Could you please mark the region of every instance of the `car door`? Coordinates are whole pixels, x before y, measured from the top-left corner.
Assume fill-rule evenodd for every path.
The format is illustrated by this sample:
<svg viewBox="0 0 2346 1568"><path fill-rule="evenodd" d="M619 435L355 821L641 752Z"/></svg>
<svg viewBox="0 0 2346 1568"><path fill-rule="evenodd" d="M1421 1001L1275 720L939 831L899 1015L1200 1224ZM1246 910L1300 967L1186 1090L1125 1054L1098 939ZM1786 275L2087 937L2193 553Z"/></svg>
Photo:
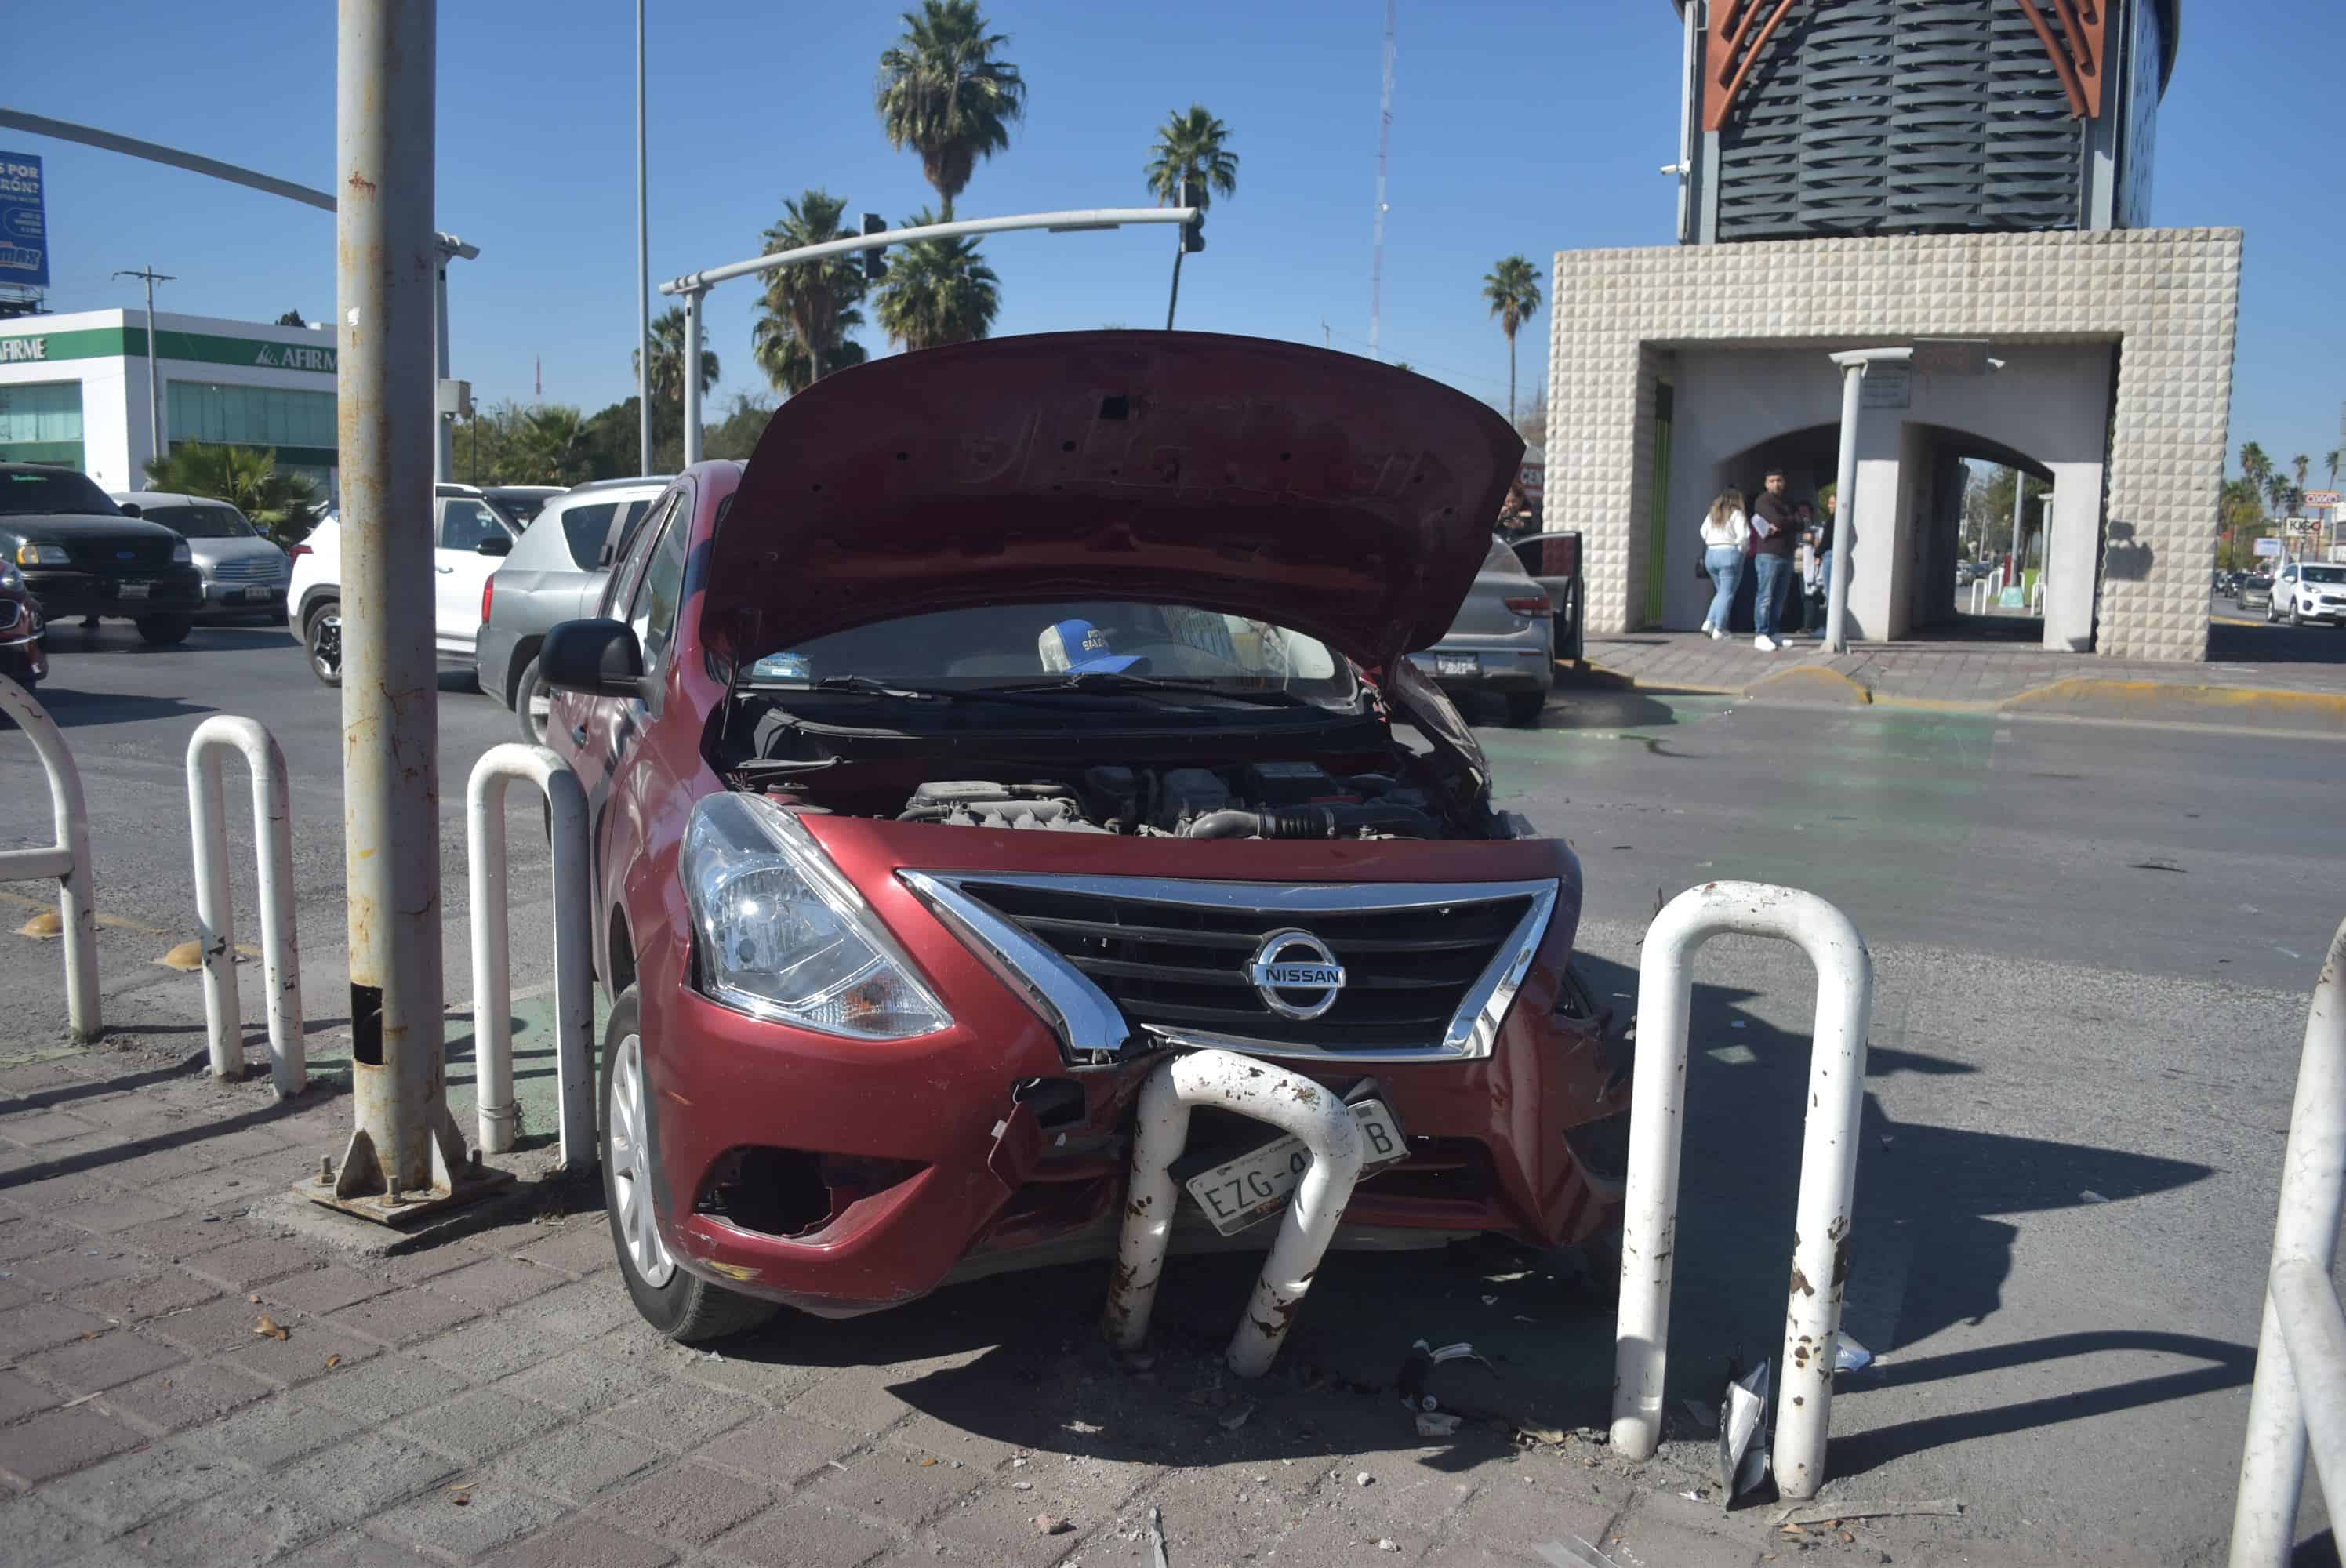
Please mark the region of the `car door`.
<svg viewBox="0 0 2346 1568"><path fill-rule="evenodd" d="M444 653L469 657L475 649L479 631L482 591L490 575L502 564L502 554L485 555L478 547L484 541L510 545L512 534L484 500L473 497L453 496L439 499L440 514L435 551L435 628L437 647Z"/></svg>

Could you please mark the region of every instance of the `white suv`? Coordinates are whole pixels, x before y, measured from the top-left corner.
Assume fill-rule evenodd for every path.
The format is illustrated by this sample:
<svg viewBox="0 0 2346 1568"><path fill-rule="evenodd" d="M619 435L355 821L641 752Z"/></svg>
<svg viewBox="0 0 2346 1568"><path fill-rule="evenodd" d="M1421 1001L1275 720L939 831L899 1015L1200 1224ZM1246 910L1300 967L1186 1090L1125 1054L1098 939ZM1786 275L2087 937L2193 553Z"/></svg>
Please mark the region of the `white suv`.
<svg viewBox="0 0 2346 1568"><path fill-rule="evenodd" d="M2286 620L2294 626L2311 622L2325 622L2332 626L2346 626L2346 564L2299 563L2285 566L2275 575L2267 614L2269 621Z"/></svg>
<svg viewBox="0 0 2346 1568"><path fill-rule="evenodd" d="M471 667L481 625L483 588L523 530L480 489L467 485L438 484L434 493L435 645L442 662ZM341 684L340 519L329 518L293 549L288 607L313 673L329 687Z"/></svg>

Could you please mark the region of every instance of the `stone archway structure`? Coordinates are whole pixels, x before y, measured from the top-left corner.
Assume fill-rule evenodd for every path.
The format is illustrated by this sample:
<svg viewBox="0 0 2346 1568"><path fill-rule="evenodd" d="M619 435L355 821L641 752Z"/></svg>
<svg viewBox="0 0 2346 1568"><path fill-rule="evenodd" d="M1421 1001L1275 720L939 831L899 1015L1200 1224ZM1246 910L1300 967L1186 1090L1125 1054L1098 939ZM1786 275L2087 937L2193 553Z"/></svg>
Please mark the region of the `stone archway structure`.
<svg viewBox="0 0 2346 1568"><path fill-rule="evenodd" d="M1869 411L1860 450L1882 466L1860 472L1853 565L1874 549L1879 588L1851 596L1865 636L1901 636L1901 586L1882 530L1908 520L1913 492L1899 486L1898 446L1933 424L1962 428L2061 466L2040 436L2057 423L2079 471L2064 494L2059 545L2073 595L2047 644L2124 657L2196 661L2207 656L2207 588L2227 435L2241 248L2238 229L1923 235L1558 252L1554 275L1545 510L1550 526L1583 531L1588 630L1605 636L1672 618L1650 608L1676 553L1668 545L1719 457L1817 417L1788 403L1809 376L1837 389L1825 351L1936 337L1984 337L2032 367L2003 386L1944 387L1918 377L1912 412ZM1771 382L1739 389L1725 351L1802 351ZM1931 399L1969 401L1957 418L1930 407ZM1697 433L1708 420L1718 443L1707 449Z"/></svg>

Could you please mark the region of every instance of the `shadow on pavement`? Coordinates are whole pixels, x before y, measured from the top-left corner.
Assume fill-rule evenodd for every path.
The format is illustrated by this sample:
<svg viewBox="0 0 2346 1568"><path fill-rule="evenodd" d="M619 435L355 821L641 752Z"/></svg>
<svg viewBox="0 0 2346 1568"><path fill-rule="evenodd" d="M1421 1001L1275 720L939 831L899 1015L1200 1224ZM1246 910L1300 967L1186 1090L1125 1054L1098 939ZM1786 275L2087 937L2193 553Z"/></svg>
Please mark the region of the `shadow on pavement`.
<svg viewBox="0 0 2346 1568"><path fill-rule="evenodd" d="M2346 665L2346 630L2326 626L2292 627L2286 625L2242 626L2216 622L2209 626L2208 657L2210 663L2222 662Z"/></svg>
<svg viewBox="0 0 2346 1568"><path fill-rule="evenodd" d="M53 663L51 679L38 687L35 695L60 729L182 717L208 716L219 710L210 706L175 698L85 693L56 684L62 669ZM0 715L0 730L14 730L14 722Z"/></svg>

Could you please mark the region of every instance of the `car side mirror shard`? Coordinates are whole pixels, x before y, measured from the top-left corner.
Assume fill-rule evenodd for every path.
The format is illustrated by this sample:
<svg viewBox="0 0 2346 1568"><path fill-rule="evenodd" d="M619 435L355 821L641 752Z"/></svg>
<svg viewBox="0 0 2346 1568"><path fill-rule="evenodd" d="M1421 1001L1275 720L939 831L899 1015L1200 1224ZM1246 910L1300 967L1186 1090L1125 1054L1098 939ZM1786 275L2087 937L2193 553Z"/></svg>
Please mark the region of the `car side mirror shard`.
<svg viewBox="0 0 2346 1568"><path fill-rule="evenodd" d="M627 623L614 619L592 618L561 622L549 630L538 653L539 675L549 687L593 696L648 699L642 648L635 632Z"/></svg>
<svg viewBox="0 0 2346 1568"><path fill-rule="evenodd" d="M474 547L476 554L485 556L502 557L510 555L514 547L514 542L508 535L492 535L479 540Z"/></svg>

